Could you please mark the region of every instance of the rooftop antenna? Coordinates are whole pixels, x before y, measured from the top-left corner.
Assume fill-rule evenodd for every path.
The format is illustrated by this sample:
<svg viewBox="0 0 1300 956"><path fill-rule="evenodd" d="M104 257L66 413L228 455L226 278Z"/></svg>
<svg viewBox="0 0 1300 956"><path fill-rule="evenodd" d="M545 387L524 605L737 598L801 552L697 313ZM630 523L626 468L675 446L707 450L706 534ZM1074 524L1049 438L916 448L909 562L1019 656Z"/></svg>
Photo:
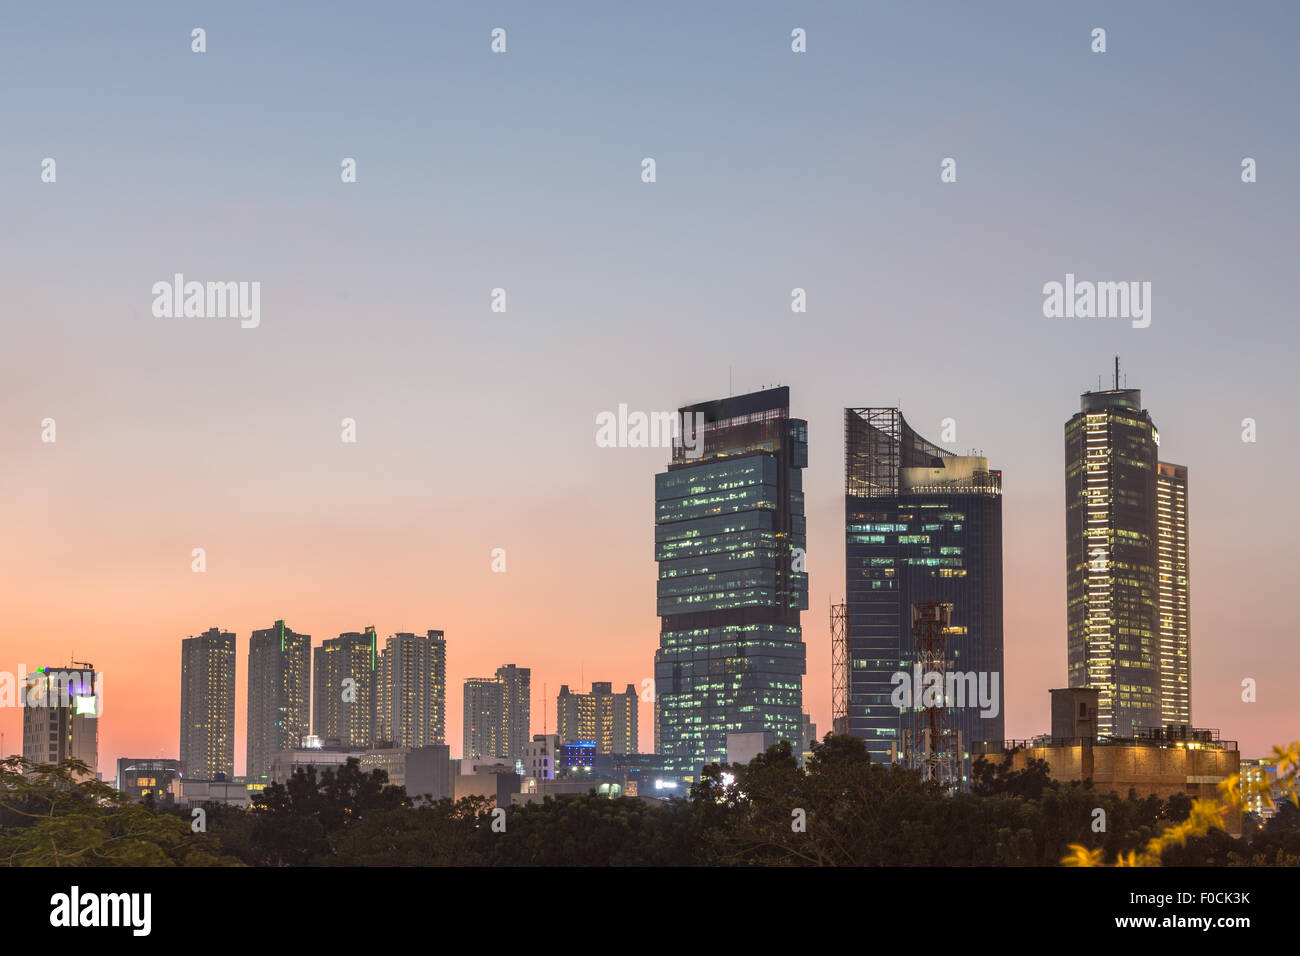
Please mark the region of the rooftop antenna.
<svg viewBox="0 0 1300 956"><path fill-rule="evenodd" d="M1117 391L1119 388L1120 372L1120 357L1118 353L1115 354L1115 376L1114 387Z"/></svg>

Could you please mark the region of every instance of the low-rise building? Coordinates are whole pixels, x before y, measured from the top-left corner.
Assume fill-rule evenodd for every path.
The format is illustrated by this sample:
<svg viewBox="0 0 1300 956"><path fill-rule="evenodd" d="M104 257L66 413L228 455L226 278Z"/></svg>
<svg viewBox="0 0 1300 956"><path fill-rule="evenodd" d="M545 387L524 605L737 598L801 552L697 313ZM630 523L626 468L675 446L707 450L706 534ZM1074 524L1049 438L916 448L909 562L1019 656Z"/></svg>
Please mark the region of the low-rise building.
<svg viewBox="0 0 1300 956"><path fill-rule="evenodd" d="M1139 797L1153 795L1165 800L1181 792L1194 799L1216 799L1218 784L1240 771L1240 756L1236 741L1220 740L1218 731L1181 725L1158 728L1142 728L1129 737L1097 736L1098 690L1087 688L1052 689L1052 733L1028 740L976 741L971 754L995 761L1009 757L1012 770L1025 770L1030 760L1046 761L1053 781L1090 781L1095 789L1124 796L1133 789ZM1241 813L1233 813L1225 820L1224 829L1233 835L1241 835Z"/></svg>
<svg viewBox="0 0 1300 956"><path fill-rule="evenodd" d="M159 803L171 803L182 795L182 785L181 764L179 759L158 758L118 758L117 765L116 788L127 795L135 802L140 802L152 796Z"/></svg>
<svg viewBox="0 0 1300 956"><path fill-rule="evenodd" d="M523 758L524 774L525 778L552 780L556 777L556 762L560 745L559 734L540 734L534 735L531 742L525 745Z"/></svg>
<svg viewBox="0 0 1300 956"><path fill-rule="evenodd" d="M218 781L182 779L182 797L179 802L190 808L217 804L246 809L250 806L250 796L247 784L230 781Z"/></svg>
<svg viewBox="0 0 1300 956"><path fill-rule="evenodd" d="M1281 796L1277 781L1277 769L1275 761L1271 758L1255 758L1240 760L1240 770L1243 794L1247 793L1253 785L1267 783L1272 796L1274 806L1270 806L1261 794L1247 795L1245 799L1245 810L1256 814L1262 821L1266 821L1276 814L1276 806Z"/></svg>

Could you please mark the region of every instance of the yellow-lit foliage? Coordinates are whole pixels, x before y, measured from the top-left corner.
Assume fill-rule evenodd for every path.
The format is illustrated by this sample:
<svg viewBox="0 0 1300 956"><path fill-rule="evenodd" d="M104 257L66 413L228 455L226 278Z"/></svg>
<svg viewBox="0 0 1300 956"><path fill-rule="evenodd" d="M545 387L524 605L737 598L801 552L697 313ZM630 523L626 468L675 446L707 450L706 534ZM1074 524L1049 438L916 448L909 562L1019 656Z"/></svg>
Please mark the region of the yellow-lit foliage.
<svg viewBox="0 0 1300 956"><path fill-rule="evenodd" d="M1119 857L1113 866L1144 867L1161 866L1163 852L1169 847L1185 845L1188 839L1205 835L1213 828L1222 826L1224 817L1230 813L1242 812L1252 799L1258 799L1270 808L1277 808L1272 795L1275 791L1289 798L1293 804L1300 807L1300 796L1297 792L1297 771L1300 767L1300 740L1284 747L1273 747L1273 761L1277 770L1274 782L1264 775L1244 783L1239 774L1229 777L1218 785L1218 798L1195 800L1187 820L1166 828L1140 851L1132 851ZM1067 866L1105 866L1101 849L1091 850L1081 844L1070 844L1068 855L1060 861Z"/></svg>

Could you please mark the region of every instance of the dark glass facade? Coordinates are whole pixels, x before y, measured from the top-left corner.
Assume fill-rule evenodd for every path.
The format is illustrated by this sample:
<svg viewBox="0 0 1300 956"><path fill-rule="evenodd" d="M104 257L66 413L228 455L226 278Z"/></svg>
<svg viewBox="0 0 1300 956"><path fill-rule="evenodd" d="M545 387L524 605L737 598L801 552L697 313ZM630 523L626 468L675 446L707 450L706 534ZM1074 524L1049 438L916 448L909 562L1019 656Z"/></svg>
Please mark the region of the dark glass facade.
<svg viewBox="0 0 1300 956"><path fill-rule="evenodd" d="M903 758L904 732L912 727L913 712L897 707L892 698L899 672L912 675L918 652L912 633L911 605L935 600L953 605L946 642L950 670L975 674L983 683L990 706L981 708L971 694L960 707L946 700L949 727L960 733L962 773L968 777L972 742L1003 739L1004 723L1001 471L989 470L987 458L958 456L920 437L908 425L897 408L846 408L846 602L848 606L848 731L866 742L873 760L885 762Z"/></svg>
<svg viewBox="0 0 1300 956"><path fill-rule="evenodd" d="M659 746L667 766L683 774L696 774L706 763L725 762L728 733L767 731L801 748L802 678L807 666L799 613L807 609L806 530L801 470L807 466L807 422L789 417L789 389L783 387L682 408L678 415L687 444L676 447L668 470L656 476L655 556L659 566L657 607L661 620L660 646L654 663Z"/></svg>

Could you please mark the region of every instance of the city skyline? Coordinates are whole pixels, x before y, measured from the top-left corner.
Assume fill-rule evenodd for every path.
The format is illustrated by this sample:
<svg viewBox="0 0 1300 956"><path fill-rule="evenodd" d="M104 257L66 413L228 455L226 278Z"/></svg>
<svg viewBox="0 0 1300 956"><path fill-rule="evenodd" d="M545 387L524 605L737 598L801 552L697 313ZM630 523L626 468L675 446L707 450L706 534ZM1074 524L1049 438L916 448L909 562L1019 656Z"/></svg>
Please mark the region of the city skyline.
<svg viewBox="0 0 1300 956"><path fill-rule="evenodd" d="M599 447L595 416L626 407L659 412L783 382L809 431L805 708L823 733L831 729L828 605L843 599L843 408L856 402L897 408L930 439L955 420L954 453L980 452L1003 470L1005 733L1025 737L1042 730L1042 689L1067 685L1060 429L1120 351L1130 380L1154 396L1162 439L1193 475L1194 723L1222 728L1254 756L1295 733L1289 692L1300 673L1283 620L1300 520L1261 492L1300 465L1292 383L1300 334L1289 315L1300 184L1288 8L1275 7L1270 30L1217 6L1099 7L1112 44L1104 56L1089 51L1090 16L1026 3L990 10L813 8L799 25L785 5L757 3L742 16L693 9L689 22L633 9L582 17L511 7L509 54L490 56L485 15L414 10L399 36L346 9L311 17L204 10L208 53L189 52L190 17L84 8L74 31L52 10L17 11L0 74L31 95L12 102L3 157L10 343L0 360L7 391L0 429L6 514L5 666L91 659L106 679L100 758L174 756L177 639L216 625L239 634L235 741L246 740L247 635L277 619L325 637L370 620L384 633L446 629L448 688L512 660L532 668L534 706L594 675L642 686L658 639L648 503L665 449ZM153 316L151 285L175 276L261 282L261 325ZM1151 282L1150 322L1044 316L1043 286L1067 276ZM22 715L2 708L0 731L15 750ZM640 703L641 750L653 750L651 704ZM792 26L808 28L808 53L790 52ZM445 738L460 740L460 708L449 707ZM58 182L40 182L42 158L58 159ZM358 160L357 183L338 181L343 158ZM642 158L658 160L658 181L640 181ZM1258 160L1258 182L1241 181L1242 158ZM509 292L508 312L490 310L495 288ZM790 311L794 288L806 290L806 313ZM1241 701L1244 679L1259 682L1256 702ZM956 158L956 181L939 179L945 157ZM333 88L340 57L358 68ZM355 421L357 442L340 441L342 420ZM57 421L57 442L41 441L44 420Z"/></svg>
<svg viewBox="0 0 1300 956"><path fill-rule="evenodd" d="M318 657L323 647L337 645L348 640L359 642L358 646L368 655L371 648L377 650L376 628L367 625L364 633L358 632L345 632L337 638L323 640L310 646L313 657ZM243 776L246 772L246 764L240 765L239 757L245 753L245 742L248 731L246 721L238 721L241 725L241 732L231 744L236 752L236 759L235 776ZM248 692L245 688L249 686L245 681L246 673L241 670L239 679L237 679L234 694L234 700L238 703L248 698ZM639 724L654 723L654 706L643 701L639 706ZM1035 717L1031 716L1022 726L1015 731L1010 731L1005 735L1009 738L1020 736L1028 736L1038 731L1032 729ZM639 749L643 752L654 752L653 745L647 747L643 739L647 736L653 737L654 731L653 726L649 728L644 727L640 728ZM831 728L831 719L829 701L829 689L824 695L827 699L827 709L825 714L821 716L823 733L828 732ZM1166 478L1176 478L1177 474L1171 469L1179 469L1184 486L1184 496L1187 467L1180 465L1167 465L1171 472ZM540 701L541 706L549 710L554 707L556 692L551 693L546 699ZM940 454L961 460L961 456L954 452L934 446ZM219 632L224 638L228 632L222 628L216 628L198 636L203 637L211 637L215 632ZM165 745L159 748L158 756L170 756L175 752ZM279 633L274 628L260 631L256 630L250 631L250 636L263 635L274 632ZM100 761L115 759L126 754L119 755L115 753L102 753ZM239 633L236 629L236 652L234 656L237 661L247 656L238 653ZM371 692L377 702L379 695L379 687L377 682ZM1126 394L1138 394L1138 389L1120 389L1119 391ZM378 729L378 713L375 717L370 720L370 725ZM410 637L409 632L397 632L396 637ZM316 681L313 681L313 700L317 699ZM1068 681L1068 676L1064 676L1057 682L1063 685ZM815 713L811 715L815 724L819 722L819 715ZM819 696L818 689L814 687L810 696ZM1086 392L1085 399L1090 394L1104 395L1109 393L1101 392L1096 393ZM241 716L244 712L244 708L236 706L236 710ZM315 711L313 706L313 733L315 733ZM378 739L372 731L369 739L373 741ZM540 728L534 726L529 729L535 732L540 732ZM1184 521L1181 528L1186 535L1186 521ZM535 692L541 690L541 685L534 687ZM855 410L847 408L845 415ZM805 685L804 693L809 693L809 688ZM375 680L378 680L379 671L376 670ZM183 640L194 641L194 636ZM1198 724L1207 722L1198 718ZM1186 551L1186 541L1183 541L1183 547ZM1166 462L1161 462L1161 466L1167 466ZM354 738L355 743L362 738ZM453 739L449 735L444 739ZM247 742L251 748L251 739ZM1261 747L1261 753L1267 747ZM828 666L828 683L830 678ZM113 699L109 696L110 705ZM277 627L283 622L277 622ZM454 656L454 643L452 653ZM579 667L585 667L584 663ZM294 635L300 637L303 635Z"/></svg>

